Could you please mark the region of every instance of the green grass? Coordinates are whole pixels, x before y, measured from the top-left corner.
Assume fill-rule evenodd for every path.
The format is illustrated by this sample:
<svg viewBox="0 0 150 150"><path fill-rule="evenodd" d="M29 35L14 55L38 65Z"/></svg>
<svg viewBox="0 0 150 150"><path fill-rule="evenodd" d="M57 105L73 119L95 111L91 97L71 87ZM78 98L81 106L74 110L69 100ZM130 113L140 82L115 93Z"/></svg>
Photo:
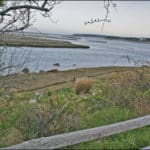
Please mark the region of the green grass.
<svg viewBox="0 0 150 150"><path fill-rule="evenodd" d="M126 108L120 108L115 106L113 107L104 108L91 114L88 114L84 115L84 119L82 120L84 120L82 124L83 128L90 128L100 126L111 124L122 121L130 119L136 117L136 114L130 110Z"/></svg>
<svg viewBox="0 0 150 150"><path fill-rule="evenodd" d="M150 136L150 127L146 127L138 129L137 129L130 131L129 131L122 133L107 137L103 138L104 139L92 141L80 144L70 147L67 148L71 149L104 149L115 149L113 150L120 149L137 149L145 147L150 145L150 140L149 142Z"/></svg>

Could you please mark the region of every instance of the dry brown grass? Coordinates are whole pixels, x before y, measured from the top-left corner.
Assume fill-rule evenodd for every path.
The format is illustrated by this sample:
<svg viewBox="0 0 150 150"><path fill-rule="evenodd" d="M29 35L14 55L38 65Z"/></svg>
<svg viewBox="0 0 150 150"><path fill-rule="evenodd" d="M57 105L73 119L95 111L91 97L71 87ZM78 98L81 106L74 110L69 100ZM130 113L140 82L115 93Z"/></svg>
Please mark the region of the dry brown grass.
<svg viewBox="0 0 150 150"><path fill-rule="evenodd" d="M137 82L138 78L138 76L136 72L132 71L127 71L125 72L117 73L113 74L113 79L112 80L115 86L116 85L123 86L128 86L126 87L131 86Z"/></svg>
<svg viewBox="0 0 150 150"><path fill-rule="evenodd" d="M149 102L145 102L142 100L137 100L139 101L134 101L133 104L134 109L139 113L137 114L143 115L150 114L150 103Z"/></svg>
<svg viewBox="0 0 150 150"><path fill-rule="evenodd" d="M74 86L76 94L84 93L88 93L89 92L91 88L93 83L94 83L94 80L93 79L85 78L79 78L81 79L77 79L74 84Z"/></svg>

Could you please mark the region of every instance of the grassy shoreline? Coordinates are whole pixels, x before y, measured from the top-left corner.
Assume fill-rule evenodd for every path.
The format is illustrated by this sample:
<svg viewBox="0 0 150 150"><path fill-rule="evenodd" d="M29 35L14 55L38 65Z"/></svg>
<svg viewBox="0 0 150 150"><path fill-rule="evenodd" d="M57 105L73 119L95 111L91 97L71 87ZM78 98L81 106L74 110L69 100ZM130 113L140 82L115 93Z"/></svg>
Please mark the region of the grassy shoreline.
<svg viewBox="0 0 150 150"><path fill-rule="evenodd" d="M6 46L23 47L34 47L51 48L89 48L89 46L77 44L74 44L68 41L55 40L45 39L34 37L36 38L32 37L23 35L19 34L21 35L10 34L6 35L0 34L0 38L1 38L0 42L0 46Z"/></svg>
<svg viewBox="0 0 150 150"><path fill-rule="evenodd" d="M87 77L92 78L96 78L100 77L101 78L105 78L111 76L111 74L119 72L132 71L137 71L141 69L140 67L113 67L109 66L111 67L107 67L83 68L73 69L61 71L57 70L59 71L52 70L39 72L40 73L24 73L11 75L2 77L1 80L2 83L6 81L4 80L8 80L9 86L13 88L11 91L21 92L19 91L31 91L44 89L48 87L57 87L55 88L62 86L66 84L72 84L74 76L76 78ZM25 80L24 84L21 83Z"/></svg>

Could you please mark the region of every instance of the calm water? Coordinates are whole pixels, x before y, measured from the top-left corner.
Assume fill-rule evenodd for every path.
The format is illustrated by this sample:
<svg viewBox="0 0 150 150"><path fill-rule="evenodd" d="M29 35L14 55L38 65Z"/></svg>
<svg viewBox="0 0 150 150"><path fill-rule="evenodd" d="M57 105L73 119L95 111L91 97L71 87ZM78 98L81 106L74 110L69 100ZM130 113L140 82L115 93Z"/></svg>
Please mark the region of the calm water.
<svg viewBox="0 0 150 150"><path fill-rule="evenodd" d="M77 48L79 49L67 48L26 48L28 47L18 48L8 47L9 50L3 58L4 58L6 63L9 63L10 59L14 66L17 64L24 63L24 67L28 67L31 71L48 70L55 69L63 70L79 68L86 67L110 66L137 66L146 61L150 61L150 44L147 44L135 42L131 42L120 40L108 40L101 38L88 37L84 37L78 40L70 40L71 42L81 44L89 45L90 47L89 49L85 49ZM52 65L59 62L60 66L58 67ZM127 58L125 58L126 56L130 58L130 62ZM104 41L107 43L101 42L97 42L100 41ZM16 71L16 69L14 69L10 71ZM23 66L19 66L20 68L23 67ZM9 54L13 54L13 56L11 55Z"/></svg>

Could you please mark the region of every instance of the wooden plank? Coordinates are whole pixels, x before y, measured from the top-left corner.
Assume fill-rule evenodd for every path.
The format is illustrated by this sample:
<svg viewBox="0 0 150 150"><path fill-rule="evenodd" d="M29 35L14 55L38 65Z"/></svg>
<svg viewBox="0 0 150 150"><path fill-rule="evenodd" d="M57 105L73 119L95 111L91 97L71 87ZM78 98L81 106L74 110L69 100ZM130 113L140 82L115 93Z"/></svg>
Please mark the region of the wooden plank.
<svg viewBox="0 0 150 150"><path fill-rule="evenodd" d="M20 144L5 148L6 149L55 149L80 143L90 141L96 139L102 138L103 137L108 136L126 131L133 129L139 128L145 126L150 125L150 115L148 115L146 116L134 119L113 124L89 129L77 131L69 133L62 134L48 137L43 137L38 139L34 139L29 141L26 141Z"/></svg>

